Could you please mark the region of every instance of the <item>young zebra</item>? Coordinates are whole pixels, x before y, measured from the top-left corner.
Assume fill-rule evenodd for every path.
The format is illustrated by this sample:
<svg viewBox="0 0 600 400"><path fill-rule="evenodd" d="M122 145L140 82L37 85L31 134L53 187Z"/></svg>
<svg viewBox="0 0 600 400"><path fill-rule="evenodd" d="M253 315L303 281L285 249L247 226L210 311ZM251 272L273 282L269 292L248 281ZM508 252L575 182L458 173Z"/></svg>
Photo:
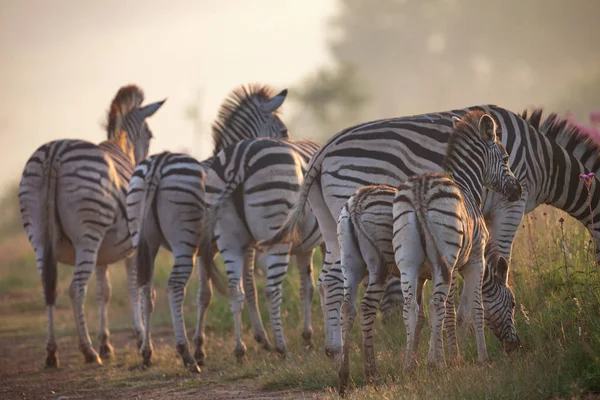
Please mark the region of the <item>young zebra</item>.
<svg viewBox="0 0 600 400"><path fill-rule="evenodd" d="M127 198L127 209L130 220L129 225L137 252L138 282L142 290L142 313L146 329L141 351L145 365L151 365L152 347L150 332L150 322L155 294L152 285L155 258L161 245L173 252L174 264L167 283L168 295L176 341L176 347L183 360L184 365L193 372L199 372L198 365L204 364L204 353L200 351L203 340L201 324L205 314L201 311L194 339L197 347L195 358L191 355L183 317L183 302L187 283L194 267L200 236L201 223L205 206L205 172L209 169L214 156L200 163L189 155L164 152L145 159L136 169L131 180ZM277 94L269 87L260 85L248 85L234 89L221 106L213 128L214 155L224 148L244 138L269 137L288 137L287 129L276 113L286 98L287 89ZM199 310L207 307L211 297L211 289L206 278L200 273L200 286L205 289L196 297Z"/></svg>
<svg viewBox="0 0 600 400"><path fill-rule="evenodd" d="M239 361L245 356L246 347L242 339L241 316L244 292L256 292L253 275L255 251L253 243L267 238L281 226L298 195L306 165L319 146L313 141L299 140L255 139L242 141L221 151L207 173L206 188L208 208L201 238L200 253L203 268L213 269L213 237L223 258L227 274L231 310L234 315L236 341L235 354ZM301 241L293 248L288 244L277 245L268 250L264 258L267 270L267 282L265 290L276 349L279 353L284 354L287 348L284 336L280 312L282 300L282 283L288 268L290 253L295 255L301 279L300 291L304 314L304 329L302 335L307 344L311 343L312 332L310 307L314 290L312 274L312 256L315 248L321 241L321 236L314 216L310 215L301 222ZM255 296L253 295L254 304L248 302L255 339L268 346ZM214 275L214 270L207 275Z"/></svg>
<svg viewBox="0 0 600 400"><path fill-rule="evenodd" d="M412 175L441 171L454 116L461 118L472 109L489 113L497 122L500 129L498 135L510 155L512 169L524 187L521 201L510 203L501 195L484 190L483 203L483 214L489 222L491 240L508 261L512 242L524 212L529 212L540 204L548 204L566 211L585 225L596 241L596 257L600 261L600 190L596 177L589 188L592 194L591 209L588 203L588 187L578 176L586 171L577 153L559 146L560 140L538 132L518 115L497 106L489 105L438 113L367 122L342 131L328 140L312 158L298 200L283 227L269 240L258 246L268 246L274 243L293 241L297 221L303 217L307 202L317 219L327 247L327 252L318 282L323 306L325 326L325 350L334 356L341 350L340 309L343 298L343 280L337 236L337 219L346 200L361 186L375 184L395 187ZM470 301L461 301L457 314L458 321L466 321L470 313L466 306ZM468 294L463 291L461 300Z"/></svg>
<svg viewBox="0 0 600 400"><path fill-rule="evenodd" d="M134 326L140 343L143 329L140 316L132 243L126 219L125 196L135 165L146 157L152 135L145 120L160 108L165 100L142 107L143 93L136 85L121 87L111 104L107 126L107 140L98 145L80 140L56 140L40 146L26 163L19 188L19 197L22 220L30 242L35 251L37 267L42 279L48 315L47 355L46 367L58 367L57 347L54 332L54 316L57 288L57 262L75 266L69 293L73 307L80 347L86 362L102 363L90 340L84 314L84 302L89 278L95 267L97 280L97 300L99 304L100 324L98 332L101 358L110 358L113 353L109 340L108 317L107 311L111 293L107 265L125 258L128 278L128 289L133 308Z"/></svg>
<svg viewBox="0 0 600 400"><path fill-rule="evenodd" d="M368 269L368 286L361 305L361 320L366 375L371 376L377 371L372 340L372 331L377 309L383 294L383 282L394 268L393 242L400 271L407 305L416 300L421 305L424 280L434 278L434 301L441 291L444 297L448 288L440 286L439 277L440 267L450 266L453 271L455 260L459 260L456 270L462 274L466 283L478 285L480 297L484 269L482 264L483 250L488 236L480 210L481 193L484 186L505 194L511 202L521 197L521 186L508 167L508 155L501 143L496 140L496 124L490 116L475 110L456 123L443 167L454 178L454 182L445 174L414 175L396 189L386 186L369 186L359 189L344 207L338 221L338 231L344 276L345 298L342 308L343 334L343 352L340 373L340 392L346 388L349 372L349 334L356 316L355 302L359 285ZM507 340L514 344L518 343L513 321L514 299L505 281L498 284L489 278L491 272L507 272L506 259L500 258L490 258L485 303L493 316L490 325L496 335L508 334ZM424 320L422 307L418 307L419 330L416 326L417 319L407 321L408 345L414 344L415 331L419 332ZM449 338L455 338L453 302L448 308L448 318L445 326ZM476 322L479 355L484 356L485 342L481 348L478 320ZM435 252L439 249L448 265L438 266L439 258ZM406 260L412 261L410 274L403 270ZM441 269L446 284L451 272ZM420 268L427 259L429 268ZM471 262L461 269L468 258ZM408 293L406 287L418 293ZM481 301L477 301L477 307L481 307ZM469 251L474 257L469 259ZM463 253L457 258L459 250Z"/></svg>
<svg viewBox="0 0 600 400"><path fill-rule="evenodd" d="M509 202L520 200L522 193L521 185L510 169L508 163L509 157L503 145L497 140L495 121L488 115L478 111L469 113L455 124L455 130L450 139L444 165L450 176L439 174L429 174L413 177L398 187L393 206L393 242L396 264L400 272L404 300L404 317L407 333L406 369L412 366L415 344L415 333L418 316L417 301L417 282L424 272L423 263L428 259L434 287L430 309L431 336L428 364L444 364L442 329L446 312L446 300L449 296L452 309L455 278L458 271L464 278L466 292L475 329L479 362L487 361L488 357L483 329L484 315L482 296L482 281L484 274L484 252L489 236L481 210L483 186L506 196ZM450 353L453 357L458 357L458 347L453 327L447 329ZM445 321L448 327L456 325L452 310ZM381 266L379 272L380 278L385 271Z"/></svg>

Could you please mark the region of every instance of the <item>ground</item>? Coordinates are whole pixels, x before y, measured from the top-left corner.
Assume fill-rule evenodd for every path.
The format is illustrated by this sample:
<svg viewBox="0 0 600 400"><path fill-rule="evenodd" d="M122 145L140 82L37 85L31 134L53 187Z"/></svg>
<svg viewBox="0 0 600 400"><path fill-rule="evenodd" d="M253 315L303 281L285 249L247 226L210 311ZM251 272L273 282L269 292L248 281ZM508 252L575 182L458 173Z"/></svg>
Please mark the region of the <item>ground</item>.
<svg viewBox="0 0 600 400"><path fill-rule="evenodd" d="M289 351L285 358L264 351L253 340L248 317L244 311L244 339L248 348L247 359L240 365L233 355L233 322L226 297L215 293L207 318L207 359L200 375L192 375L184 369L175 348L165 288L172 260L169 253L161 252L156 264L155 281L157 301L152 321L152 332L155 349L152 367L144 369L131 332L131 314L126 293L124 266L119 264L110 267L113 294L109 314L112 343L115 349L115 358L101 366L86 365L78 349L71 306L66 292L72 276L72 267L59 266L59 292L56 315L56 330L59 348L60 367L55 370L44 369L46 324L46 315L41 286L32 251L24 234L0 235L0 399L295 399L337 399L338 372L323 351L323 325L318 295L313 300L314 347L306 349L301 338L302 321L297 270L292 266L285 281L282 314ZM594 264L588 234L579 224L549 208L542 208L528 216L519 232L513 253L510 281L517 299L516 322L523 348L510 355L504 354L497 340L490 332L485 332L491 363L477 364L473 334L468 329L458 332L463 363L433 371L424 366L429 332L425 326L417 369L410 374L403 374L405 329L400 319L384 325L378 320L374 332L379 374L375 382L366 382L363 371L358 320L351 336L350 381L348 399L403 399L426 398L462 399L502 399L597 398L600 392L600 272ZM194 273L189 283L184 308L188 337L192 338L196 317L195 296L198 276ZM95 281L92 277L87 295L86 314L92 340L96 345L97 313L95 299ZM265 327L270 327L262 294L260 304ZM257 274L258 291L262 293L264 277L260 270ZM317 251L315 266L317 272L321 257Z"/></svg>

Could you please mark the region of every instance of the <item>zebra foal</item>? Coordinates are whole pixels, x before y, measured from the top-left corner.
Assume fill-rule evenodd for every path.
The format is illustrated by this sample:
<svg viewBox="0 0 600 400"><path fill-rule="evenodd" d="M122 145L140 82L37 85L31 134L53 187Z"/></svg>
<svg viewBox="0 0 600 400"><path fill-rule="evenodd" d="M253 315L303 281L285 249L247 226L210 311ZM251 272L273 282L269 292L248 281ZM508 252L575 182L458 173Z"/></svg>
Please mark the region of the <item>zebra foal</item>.
<svg viewBox="0 0 600 400"><path fill-rule="evenodd" d="M491 117L481 112L470 112L457 124L451 134L444 169L456 179L456 184L451 181L446 174L432 174L418 175L410 178L397 189L385 185L365 186L358 190L344 206L338 220L338 235L344 279L344 301L342 305L342 364L340 370L340 392L344 393L349 375L349 346L350 332L357 314L355 304L359 285L368 271L368 287L360 305L365 363L365 374L371 378L376 372L376 359L373 346L372 332L378 307L384 293L383 281L387 278L390 272L398 275L395 265L393 245L400 247L414 257L427 255L422 249L430 244L432 235L427 234L427 215L433 212L440 212L446 229L452 229L450 233L462 232L460 240L454 241L468 250L484 249L481 244L473 246L469 236L472 231L485 241L487 233L485 226L473 226L470 214L462 213L463 222L452 224L458 215L450 212L446 199L449 195L451 200L460 202L469 195L469 190L473 190L480 202L483 185L509 195L510 200L517 200L521 194L521 186L508 167L508 155L495 136L495 123ZM489 323L495 334L504 342L518 343L513 320L514 298L504 279L501 283L487 278L484 302L494 317ZM434 278L437 285L436 268L432 271L430 263L426 264L429 268L419 269L428 257L422 257L420 265L416 260L418 282L408 282L417 292L412 295L418 304L418 315L408 340L418 335L424 322L424 315L422 306L423 286L426 279ZM393 235L393 229L399 222L393 215L393 209L399 205L398 197L411 200L405 211L401 212L400 218L412 220L399 226L402 230L414 226L418 229L401 237ZM509 270L506 260L496 252L488 251L488 268L505 276ZM446 327L449 337L455 337L453 302L448 308L448 322ZM459 185L467 188L464 196L460 194ZM466 279L470 279L465 269L460 271ZM434 266L439 257L429 258ZM404 273L401 280L404 285L407 280ZM427 204L439 207L429 209ZM420 212L422 217L415 216Z"/></svg>
<svg viewBox="0 0 600 400"><path fill-rule="evenodd" d="M165 152L146 158L136 169L132 177L127 197L127 210L129 217L129 225L136 250L139 285L142 289L142 313L146 329L141 349L144 365L150 365L153 351L150 333L150 320L154 305L154 291L152 287L155 258L161 245L173 253L174 263L167 284L168 295L176 341L176 348L187 368L193 372L199 372L198 366L204 365L203 332L204 312L211 300L212 290L203 268L199 268L198 323L194 337L196 351L193 357L190 351L183 316L183 302L187 283L195 264L201 232L201 227L205 209L205 177L215 157L199 162L188 155ZM286 98L287 89L277 93L267 86L254 84L235 88L224 101L212 126L215 155L224 148L246 138L267 137L287 137L287 128L276 113Z"/></svg>
<svg viewBox="0 0 600 400"><path fill-rule="evenodd" d="M152 134L146 122L163 104L164 100L141 107L144 92L135 85L121 87L110 105L107 125L107 140L97 145L83 140L59 140L46 143L36 150L25 165L19 188L20 209L24 227L36 255L36 264L42 279L48 316L46 367L58 367L57 347L54 331L54 318L57 290L57 262L75 266L69 292L74 312L79 344L86 362L102 364L101 360L91 343L84 314L84 304L89 278L95 268L97 279L97 296L100 317L98 334L101 358L111 358L113 351L109 342L108 305L111 294L107 265L125 258L128 278L128 290L133 308L134 328L140 342L143 330L140 314L133 255L133 246L127 223L125 207L125 195L135 166L147 156Z"/></svg>

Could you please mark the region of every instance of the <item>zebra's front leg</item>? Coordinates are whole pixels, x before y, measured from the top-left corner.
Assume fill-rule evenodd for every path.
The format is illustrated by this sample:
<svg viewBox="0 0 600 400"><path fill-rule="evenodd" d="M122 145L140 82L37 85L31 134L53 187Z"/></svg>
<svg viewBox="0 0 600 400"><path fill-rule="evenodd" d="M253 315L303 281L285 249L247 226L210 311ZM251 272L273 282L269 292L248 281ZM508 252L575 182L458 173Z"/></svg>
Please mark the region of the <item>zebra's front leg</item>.
<svg viewBox="0 0 600 400"><path fill-rule="evenodd" d="M325 350L326 354L334 360L334 362L338 362L341 349L341 332L340 315L341 303L343 299L343 276L339 258L338 256L322 279L319 286L319 290L321 297L321 302L325 317L325 331L326 335Z"/></svg>
<svg viewBox="0 0 600 400"><path fill-rule="evenodd" d="M312 346L312 335L313 333L311 317L311 308L314 291L313 269L312 258L313 260L314 249L307 252L298 253L295 255L300 277L300 295L303 307L304 323L302 337L306 346Z"/></svg>
<svg viewBox="0 0 600 400"><path fill-rule="evenodd" d="M248 247L244 255L244 260L243 273L242 277L246 304L247 304L254 336L254 339L266 350L271 351L271 345L266 334L258 305L258 300L254 276L254 272L256 251L252 247Z"/></svg>
<svg viewBox="0 0 600 400"><path fill-rule="evenodd" d="M403 314L403 297L400 278L393 275L391 275L386 282L385 293L380 306L380 310L382 314L382 323L387 324Z"/></svg>
<svg viewBox="0 0 600 400"><path fill-rule="evenodd" d="M70 285L69 292L72 304L79 341L79 347L84 356L85 362L88 363L102 364L102 361L93 347L90 338L85 318L84 307L89 279L96 264L99 241L97 242L86 243L76 246L76 264L73 275L73 279Z"/></svg>
<svg viewBox="0 0 600 400"><path fill-rule="evenodd" d="M132 255L125 260L127 279L128 297L129 295L132 310L133 324L133 332L136 338L137 349L141 349L144 333L144 326L142 322L140 297L137 279L137 269L135 257Z"/></svg>
<svg viewBox="0 0 600 400"><path fill-rule="evenodd" d="M194 357L198 366L204 366L206 355L204 349L206 338L204 331L205 319L207 310L211 303L213 292L211 281L209 279L205 268L201 261L201 257L197 257L196 261L198 272L198 281L199 283L197 295L197 301L198 313L196 330L194 335L195 351Z"/></svg>
<svg viewBox="0 0 600 400"><path fill-rule="evenodd" d="M96 265L96 297L99 310L99 323L98 338L100 343L99 350L100 357L104 360L111 359L114 355L114 351L112 346L109 341L110 336L108 324L108 308L111 296L112 289L110 283L107 265Z"/></svg>
<svg viewBox="0 0 600 400"><path fill-rule="evenodd" d="M268 251L265 257L265 263L267 266L267 281L265 289L265 295L267 300L275 345L276 350L282 355L286 354L287 348L281 318L282 290L282 283L288 270L290 245L283 244L275 246Z"/></svg>
<svg viewBox="0 0 600 400"><path fill-rule="evenodd" d="M456 291L457 273L457 269L454 269L452 275L452 280L446 302L446 312L444 320L444 329L446 332L446 336L448 351L448 355L451 361L452 362L457 363L461 361L456 332L456 322L455 303L454 298Z"/></svg>
<svg viewBox="0 0 600 400"><path fill-rule="evenodd" d="M344 271L344 301L341 309L342 331L343 339L341 365L339 371L339 394L343 396L345 394L348 384L350 372L349 362L350 354L350 341L351 333L357 314L356 306L355 306L358 290L366 269L366 265L361 264L359 269L349 269Z"/></svg>
<svg viewBox="0 0 600 400"><path fill-rule="evenodd" d="M185 323L183 315L183 303L186 291L186 286L193 269L196 250L194 247L186 246L182 248L173 248L174 264L167 283L167 287L169 302L176 341L176 348L182 359L185 367L191 372L196 373L200 372L195 359L192 355L189 349L189 344L185 328Z"/></svg>
<svg viewBox="0 0 600 400"><path fill-rule="evenodd" d="M414 335L414 350L415 354L418 350L420 341L420 335L425 322L424 293L424 287L426 280L425 278L419 277L417 285L417 295L418 315L416 327Z"/></svg>
<svg viewBox="0 0 600 400"><path fill-rule="evenodd" d="M478 357L479 363L484 363L489 361L484 333L484 314L481 289L484 269L484 264L483 251L481 250L472 255L463 269L464 273L465 287L467 287L470 295L471 301L470 308L472 321L473 321L476 338Z"/></svg>

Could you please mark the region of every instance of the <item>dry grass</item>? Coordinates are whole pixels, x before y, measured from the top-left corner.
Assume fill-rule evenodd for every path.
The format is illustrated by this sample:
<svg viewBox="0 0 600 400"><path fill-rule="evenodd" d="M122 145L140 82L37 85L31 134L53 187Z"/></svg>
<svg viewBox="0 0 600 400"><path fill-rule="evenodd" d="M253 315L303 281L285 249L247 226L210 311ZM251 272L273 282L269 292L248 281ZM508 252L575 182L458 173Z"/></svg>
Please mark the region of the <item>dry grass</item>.
<svg viewBox="0 0 600 400"><path fill-rule="evenodd" d="M297 271L292 267L283 287L285 295L283 314L290 352L285 359L262 351L253 341L248 318L244 315L249 360L240 366L233 355L232 318L225 298L215 294L208 317L208 364L199 376L190 376L183 368L175 350L166 295L164 288L170 268L170 254L161 252L155 277L158 297L152 324L156 350L153 368L143 369L130 334L130 312L125 290L125 274L122 264L110 269L113 291L110 314L110 325L117 358L103 367L85 366L77 349L72 313L66 293L72 271L71 267L60 266L57 323L61 368L57 371L44 371L46 315L33 254L24 236L18 235L2 241L0 248L0 362L0 398L55 398L60 395L76 398L286 398L336 398L337 373L323 353L323 326L318 297L313 302L315 348L309 351L301 345L301 315ZM600 280L588 248L589 236L579 224L566 217L561 232L560 213L548 208L541 208L530 215L519 232L514 250L511 279L517 298L517 326L524 348L511 356L503 355L495 338L488 333L488 345L492 362L488 365L477 365L473 335L467 330L460 332L459 340L464 359L461 365L443 370L430 371L422 364L410 376L402 373L404 327L400 320L386 326L376 324L376 348L379 360L380 378L375 384L366 384L363 373L358 322L353 332L350 391L348 397L352 399L449 398L567 398L590 397L600 392ZM191 337L196 317L195 302L196 278L193 274L185 303L186 324ZM87 303L88 322L92 336L97 326L97 316L94 291L95 283L92 278ZM420 358L424 359L429 331L424 329ZM262 299L263 320L268 324L268 316ZM257 279L260 291L265 280L260 275Z"/></svg>

